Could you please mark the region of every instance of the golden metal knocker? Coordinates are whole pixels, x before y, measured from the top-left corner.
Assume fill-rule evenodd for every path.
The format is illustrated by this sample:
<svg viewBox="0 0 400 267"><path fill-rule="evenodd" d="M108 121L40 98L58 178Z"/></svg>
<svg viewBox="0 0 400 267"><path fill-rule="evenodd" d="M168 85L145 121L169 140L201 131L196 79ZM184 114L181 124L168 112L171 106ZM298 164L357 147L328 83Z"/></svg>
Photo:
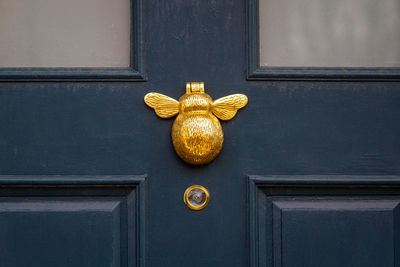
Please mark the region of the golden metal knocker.
<svg viewBox="0 0 400 267"><path fill-rule="evenodd" d="M225 120L231 120L236 114L238 109L242 108L247 104L248 100L246 96L242 94L235 94L226 96L213 101L211 97L204 92L204 82L198 83L186 83L186 93L178 101L165 95L157 93L148 93L144 98L145 103L150 107L154 109L157 115L162 118L169 118L179 114L175 120L172 129L172 139L174 148L179 157L188 163L199 165L211 162L221 151L224 139L222 128L218 119Z"/></svg>

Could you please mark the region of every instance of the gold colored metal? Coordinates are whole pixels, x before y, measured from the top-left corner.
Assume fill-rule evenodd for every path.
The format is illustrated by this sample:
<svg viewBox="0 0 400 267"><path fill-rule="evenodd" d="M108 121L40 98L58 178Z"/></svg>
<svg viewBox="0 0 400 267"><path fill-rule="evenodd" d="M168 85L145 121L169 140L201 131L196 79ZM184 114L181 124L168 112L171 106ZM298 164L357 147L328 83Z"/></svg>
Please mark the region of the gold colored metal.
<svg viewBox="0 0 400 267"><path fill-rule="evenodd" d="M186 190L184 194L184 201L187 206L191 209L194 210L201 210L205 208L208 204L210 195L207 189L200 185L193 185L186 189Z"/></svg>
<svg viewBox="0 0 400 267"><path fill-rule="evenodd" d="M144 98L145 103L149 106L154 109L157 115L162 118L169 118L174 116L179 113L172 127L172 139L174 148L179 157L188 163L198 165L209 163L220 153L224 140L222 128L218 118L224 120L231 120L236 114L238 109L245 107L248 101L246 96L242 94L235 94L226 96L213 101L211 97L204 92L204 82L193 82L186 84L186 94L179 98L179 102L172 98L158 93L148 93Z"/></svg>

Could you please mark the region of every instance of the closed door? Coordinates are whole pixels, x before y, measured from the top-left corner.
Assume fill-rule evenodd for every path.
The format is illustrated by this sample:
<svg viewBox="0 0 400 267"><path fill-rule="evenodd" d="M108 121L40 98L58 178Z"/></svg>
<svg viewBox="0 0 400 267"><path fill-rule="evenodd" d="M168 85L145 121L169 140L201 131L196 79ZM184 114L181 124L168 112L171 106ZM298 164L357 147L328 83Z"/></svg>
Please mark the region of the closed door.
<svg viewBox="0 0 400 267"><path fill-rule="evenodd" d="M399 6L397 1L342 1L331 3L322 0L302 1L246 0L196 1L119 0L111 5L106 1L12 1L0 0L0 31L3 37L0 41L0 123L0 266L276 266L319 266L398 266L399 262L398 248L400 240L397 207L400 200L400 119ZM186 82L204 82L206 91L214 100L235 93L247 95L248 102L232 120L221 121L224 137L223 149L214 160L204 165L189 165L176 154L171 139L171 129L175 118L163 119L144 103L144 96L150 92L157 92L178 100L186 91ZM185 189L198 184L208 190L209 202L202 210L193 210L184 201Z"/></svg>

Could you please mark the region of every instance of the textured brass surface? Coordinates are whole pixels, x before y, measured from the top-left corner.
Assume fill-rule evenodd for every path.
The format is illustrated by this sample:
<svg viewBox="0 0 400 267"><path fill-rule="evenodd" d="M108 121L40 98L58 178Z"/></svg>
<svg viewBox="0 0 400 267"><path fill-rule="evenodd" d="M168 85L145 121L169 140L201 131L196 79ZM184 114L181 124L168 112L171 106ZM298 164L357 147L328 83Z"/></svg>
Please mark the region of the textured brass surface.
<svg viewBox="0 0 400 267"><path fill-rule="evenodd" d="M202 186L200 185L193 185L191 186L185 190L184 197L184 201L187 206L191 209L194 210L201 210L205 208L208 205L210 196L208 190ZM194 201L198 201L197 203Z"/></svg>
<svg viewBox="0 0 400 267"><path fill-rule="evenodd" d="M226 96L213 101L211 97L204 92L204 83L186 83L186 93L179 100L179 102L172 98L158 93L147 93L144 100L147 105L154 109L158 116L164 118L168 118L180 113L175 120L172 129L172 141L176 152L182 159L188 163L198 165L209 163L218 155L222 148L224 138L222 128L218 119L229 120L235 116L238 110L246 105L248 101L247 97L242 94L235 94Z"/></svg>

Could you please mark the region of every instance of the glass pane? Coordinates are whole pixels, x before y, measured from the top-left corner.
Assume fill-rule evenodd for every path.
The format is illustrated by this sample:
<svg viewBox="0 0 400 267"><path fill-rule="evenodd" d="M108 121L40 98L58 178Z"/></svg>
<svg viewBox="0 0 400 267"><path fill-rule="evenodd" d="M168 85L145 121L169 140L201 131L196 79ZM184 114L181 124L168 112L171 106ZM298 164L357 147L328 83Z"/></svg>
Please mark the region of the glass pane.
<svg viewBox="0 0 400 267"><path fill-rule="evenodd" d="M269 0L259 0L260 10L260 62L262 66L303 66L326 67L400 67L400 0Z"/></svg>
<svg viewBox="0 0 400 267"><path fill-rule="evenodd" d="M130 0L4 0L0 0L0 67L129 67L130 47Z"/></svg>

